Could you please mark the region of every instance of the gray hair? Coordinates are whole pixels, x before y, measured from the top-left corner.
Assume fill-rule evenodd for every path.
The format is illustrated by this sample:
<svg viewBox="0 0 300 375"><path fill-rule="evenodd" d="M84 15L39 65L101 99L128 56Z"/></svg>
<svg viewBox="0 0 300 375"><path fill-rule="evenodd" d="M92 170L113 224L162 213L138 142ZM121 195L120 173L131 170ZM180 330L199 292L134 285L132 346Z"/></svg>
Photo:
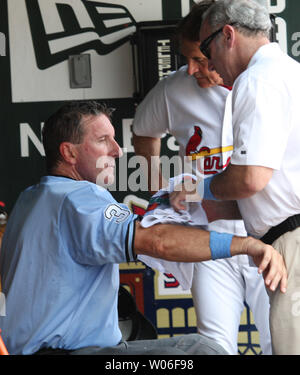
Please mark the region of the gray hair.
<svg viewBox="0 0 300 375"><path fill-rule="evenodd" d="M203 15L203 20L207 20L213 31L227 24L233 24L238 31L247 36L261 35L269 38L271 27L272 26L269 13L264 1L252 0L219 0L208 9Z"/></svg>

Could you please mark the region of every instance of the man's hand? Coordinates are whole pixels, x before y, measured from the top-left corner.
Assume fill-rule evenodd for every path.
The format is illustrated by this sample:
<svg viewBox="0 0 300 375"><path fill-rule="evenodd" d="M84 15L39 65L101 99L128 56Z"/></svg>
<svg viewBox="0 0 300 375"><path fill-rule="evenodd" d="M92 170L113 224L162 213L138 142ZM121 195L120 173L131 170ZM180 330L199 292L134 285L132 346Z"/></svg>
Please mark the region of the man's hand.
<svg viewBox="0 0 300 375"><path fill-rule="evenodd" d="M175 211L186 210L185 202L201 202L202 200L202 205L206 213L209 222L222 219L232 220L236 220L241 219L241 217L236 201L219 201L203 200L197 192L197 182L189 178L185 177L184 182L176 186L174 190L169 196L170 204Z"/></svg>
<svg viewBox="0 0 300 375"><path fill-rule="evenodd" d="M176 185L173 192L169 195L170 204L173 208L175 211L186 210L186 207L185 202L201 202L202 198L200 196L197 192L197 182L190 178L186 177L185 176L183 183L181 184Z"/></svg>
<svg viewBox="0 0 300 375"><path fill-rule="evenodd" d="M282 293L286 293L287 283L287 272L284 261L281 255L272 246L265 244L261 241L251 237L247 237L244 242L246 251L248 255L252 256L254 262L258 268L258 272L263 274L266 286L272 291L274 291L280 283L280 289Z"/></svg>

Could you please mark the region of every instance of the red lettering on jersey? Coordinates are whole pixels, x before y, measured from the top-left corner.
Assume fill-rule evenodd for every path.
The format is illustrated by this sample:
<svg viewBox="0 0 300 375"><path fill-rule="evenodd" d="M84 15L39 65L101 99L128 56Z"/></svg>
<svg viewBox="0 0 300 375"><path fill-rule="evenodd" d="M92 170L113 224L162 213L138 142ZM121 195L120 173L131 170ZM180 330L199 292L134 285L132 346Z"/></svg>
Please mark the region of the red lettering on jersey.
<svg viewBox="0 0 300 375"><path fill-rule="evenodd" d="M211 157L209 156L205 158L204 163L204 174L208 175L217 173L217 172L222 170L226 168L229 164L231 159L231 157L229 157L224 165L221 164L221 157L219 156L213 156Z"/></svg>
<svg viewBox="0 0 300 375"><path fill-rule="evenodd" d="M204 171L211 170L213 168L213 164L212 159L211 157L206 157L204 160Z"/></svg>

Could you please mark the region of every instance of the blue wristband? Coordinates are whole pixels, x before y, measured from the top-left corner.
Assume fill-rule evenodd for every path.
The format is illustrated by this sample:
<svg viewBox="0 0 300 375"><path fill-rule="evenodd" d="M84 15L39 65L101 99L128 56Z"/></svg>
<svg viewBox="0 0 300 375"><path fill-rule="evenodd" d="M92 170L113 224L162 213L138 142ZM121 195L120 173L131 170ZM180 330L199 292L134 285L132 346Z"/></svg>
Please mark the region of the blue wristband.
<svg viewBox="0 0 300 375"><path fill-rule="evenodd" d="M212 180L214 176L210 176L210 177L204 179L204 186L203 199L212 200L217 200L217 199L213 194L210 189L210 185ZM201 195L200 191L197 192Z"/></svg>
<svg viewBox="0 0 300 375"><path fill-rule="evenodd" d="M211 257L214 261L216 259L227 258L231 257L231 254L230 249L233 236L232 234L215 232L216 231L211 231L210 234L210 241L209 241L211 252Z"/></svg>

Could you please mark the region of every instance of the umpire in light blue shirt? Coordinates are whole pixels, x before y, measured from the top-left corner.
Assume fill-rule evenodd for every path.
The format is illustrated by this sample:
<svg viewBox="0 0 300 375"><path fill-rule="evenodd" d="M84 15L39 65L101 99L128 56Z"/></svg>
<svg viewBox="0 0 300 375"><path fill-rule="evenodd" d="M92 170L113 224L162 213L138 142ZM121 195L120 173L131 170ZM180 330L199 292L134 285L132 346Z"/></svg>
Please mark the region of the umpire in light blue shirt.
<svg viewBox="0 0 300 375"><path fill-rule="evenodd" d="M109 110L96 101L68 102L46 121L43 130L43 141L45 150L48 174L41 178L40 182L21 193L9 218L0 253L0 267L2 290L6 300L6 315L0 317L0 324L3 339L10 354L56 353L81 354L226 354L222 347L200 334L194 334L165 339L124 342L118 324L118 313L119 263L134 261L139 253L174 261L197 262L214 258L248 253L253 256L260 273L268 267L269 271L265 273L271 281L269 287L274 288L278 286L283 289L286 283L286 273L281 257L272 247L250 237L242 238L216 233L212 236L207 232L200 229L164 224L145 229L140 226L137 216L132 214L126 205L118 203L104 187L114 181L115 160L123 153L115 140L114 128L111 123Z"/></svg>

